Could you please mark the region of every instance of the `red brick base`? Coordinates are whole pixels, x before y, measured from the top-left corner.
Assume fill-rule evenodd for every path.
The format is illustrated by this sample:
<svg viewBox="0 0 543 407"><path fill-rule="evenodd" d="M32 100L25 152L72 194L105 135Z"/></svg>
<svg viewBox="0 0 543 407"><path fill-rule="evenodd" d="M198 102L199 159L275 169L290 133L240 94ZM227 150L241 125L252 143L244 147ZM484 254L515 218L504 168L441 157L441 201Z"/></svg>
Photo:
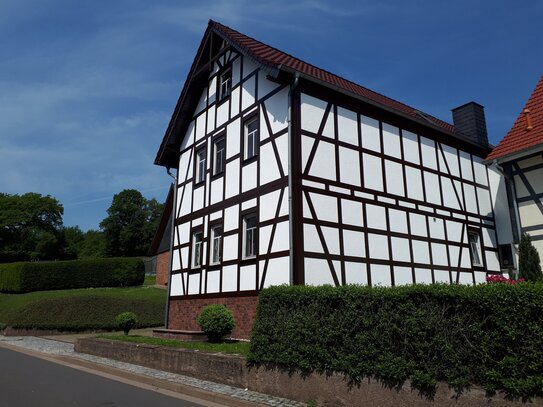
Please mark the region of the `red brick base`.
<svg viewBox="0 0 543 407"><path fill-rule="evenodd" d="M168 329L176 330L199 331L200 328L196 320L203 307L212 304L222 304L232 311L236 325L231 335L232 338L241 339L249 339L256 311L258 299L258 295L254 294L248 296L241 296L210 298L202 298L194 299L190 298L184 299L170 299L168 322Z"/></svg>
<svg viewBox="0 0 543 407"><path fill-rule="evenodd" d="M168 283L169 275L168 270L169 272L169 267L170 255L169 250L165 252L161 253L157 256L156 261L156 285L166 286Z"/></svg>

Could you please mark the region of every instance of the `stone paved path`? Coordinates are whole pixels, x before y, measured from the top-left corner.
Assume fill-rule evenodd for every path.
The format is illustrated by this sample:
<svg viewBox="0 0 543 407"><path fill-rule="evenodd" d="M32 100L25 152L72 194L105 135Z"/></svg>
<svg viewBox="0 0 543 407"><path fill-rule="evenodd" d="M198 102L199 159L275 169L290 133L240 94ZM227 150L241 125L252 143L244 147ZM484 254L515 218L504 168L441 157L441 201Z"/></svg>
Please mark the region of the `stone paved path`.
<svg viewBox="0 0 543 407"><path fill-rule="evenodd" d="M73 343L69 343L45 338L25 336L26 337L10 337L0 336L0 341L18 347L51 355L65 356L116 368L128 372L143 375L157 379L178 383L221 394L240 399L275 407L305 407L306 404L282 398L271 396L226 385L198 379L187 376L166 372L137 365L130 364L96 356L75 352Z"/></svg>

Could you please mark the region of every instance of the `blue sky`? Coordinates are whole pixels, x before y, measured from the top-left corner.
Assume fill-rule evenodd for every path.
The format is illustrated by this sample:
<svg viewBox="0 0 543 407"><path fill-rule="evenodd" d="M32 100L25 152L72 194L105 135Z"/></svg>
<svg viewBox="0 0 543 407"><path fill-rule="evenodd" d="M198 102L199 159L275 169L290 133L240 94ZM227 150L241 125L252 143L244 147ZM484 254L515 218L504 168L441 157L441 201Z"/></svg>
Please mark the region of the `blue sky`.
<svg viewBox="0 0 543 407"><path fill-rule="evenodd" d="M152 164L209 17L325 69L450 122L451 109L473 99L485 106L490 142L497 143L509 129L543 72L542 31L543 2L536 0L510 1L371 1L267 0L169 1L111 0L107 1L31 0L0 0L0 192L23 193L31 191L54 196L63 204L65 225L78 225L84 230L95 229L105 216L113 195L126 188L136 188L149 198L165 199L170 179L163 168Z"/></svg>

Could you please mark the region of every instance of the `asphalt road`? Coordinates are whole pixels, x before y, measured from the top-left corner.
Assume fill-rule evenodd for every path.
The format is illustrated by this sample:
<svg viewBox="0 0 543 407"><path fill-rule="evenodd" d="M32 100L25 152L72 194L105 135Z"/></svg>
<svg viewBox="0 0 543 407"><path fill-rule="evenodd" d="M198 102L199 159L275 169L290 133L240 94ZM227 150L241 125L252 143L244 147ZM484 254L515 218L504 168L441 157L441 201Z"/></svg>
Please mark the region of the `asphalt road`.
<svg viewBox="0 0 543 407"><path fill-rule="evenodd" d="M201 407L202 405L189 402L184 400L134 386L44 360L4 348L0 348L0 407L57 407L72 406L85 407L89 406L138 407L168 407L172 406L181 407Z"/></svg>

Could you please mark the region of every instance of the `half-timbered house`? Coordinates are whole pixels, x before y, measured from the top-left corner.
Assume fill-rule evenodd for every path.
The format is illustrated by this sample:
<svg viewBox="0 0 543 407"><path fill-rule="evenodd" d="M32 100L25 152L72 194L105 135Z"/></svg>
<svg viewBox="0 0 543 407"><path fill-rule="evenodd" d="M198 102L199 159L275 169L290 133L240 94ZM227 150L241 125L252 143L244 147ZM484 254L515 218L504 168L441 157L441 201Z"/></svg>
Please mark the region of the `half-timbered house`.
<svg viewBox="0 0 543 407"><path fill-rule="evenodd" d="M500 253L505 266L515 270L518 259L518 254L514 248L519 241L521 233L528 233L541 258L543 258L543 75L533 92L508 133L486 158L491 173L499 174L495 177L497 187L495 197L496 218L498 222L498 237Z"/></svg>
<svg viewBox="0 0 543 407"><path fill-rule="evenodd" d="M483 107L472 102L453 110L455 126L307 63L211 20L201 43L154 163L178 171L173 205L175 209L167 329L197 330L196 317L202 306L218 301L233 310L238 325L233 336L248 337L259 290L274 284L359 284L388 286L415 283L475 283L484 281L486 272L500 272L488 173L482 159L489 153Z"/></svg>

